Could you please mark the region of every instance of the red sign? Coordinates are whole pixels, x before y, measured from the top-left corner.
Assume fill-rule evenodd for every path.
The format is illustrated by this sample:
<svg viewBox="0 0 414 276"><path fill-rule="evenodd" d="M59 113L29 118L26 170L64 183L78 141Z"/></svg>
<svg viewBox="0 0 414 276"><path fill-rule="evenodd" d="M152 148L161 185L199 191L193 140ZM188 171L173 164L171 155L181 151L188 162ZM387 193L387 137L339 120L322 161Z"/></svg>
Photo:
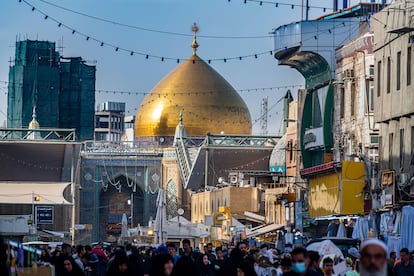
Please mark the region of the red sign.
<svg viewBox="0 0 414 276"><path fill-rule="evenodd" d="M302 176L324 171L335 168L334 167L334 161L333 161L326 163L316 166L304 169L301 170L300 173Z"/></svg>

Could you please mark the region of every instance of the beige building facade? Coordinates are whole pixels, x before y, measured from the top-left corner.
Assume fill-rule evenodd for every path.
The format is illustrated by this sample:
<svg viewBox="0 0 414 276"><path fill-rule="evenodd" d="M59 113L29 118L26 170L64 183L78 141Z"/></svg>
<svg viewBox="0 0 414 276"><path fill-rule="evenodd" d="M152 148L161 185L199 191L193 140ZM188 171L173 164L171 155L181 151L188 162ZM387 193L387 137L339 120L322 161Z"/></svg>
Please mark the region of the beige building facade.
<svg viewBox="0 0 414 276"><path fill-rule="evenodd" d="M374 33L367 32L362 34L353 40L343 45L336 50L336 75L335 84L336 92L334 96L334 141L334 160L341 163L343 160L354 161L360 161L364 162L366 173L366 182L370 184L370 189L375 189L378 184L378 175L377 166L379 158L379 151L378 147L379 137L379 125L374 122L375 99L374 82L374 55L373 51L374 37Z"/></svg>
<svg viewBox="0 0 414 276"><path fill-rule="evenodd" d="M213 215L219 211L219 207L229 207L232 215L237 218L243 217L245 211L255 212L253 213L259 212L261 196L261 193L259 189L255 187L241 187L229 186L231 187L215 188L214 190L191 194L191 223L205 223L205 217Z"/></svg>
<svg viewBox="0 0 414 276"><path fill-rule="evenodd" d="M376 14L371 22L373 23L375 36L374 40L375 72L374 82L375 86L375 109L374 114L375 122L379 124L380 128L379 148L380 162L380 181L383 187L381 204L386 205L392 205L402 200L409 200L414 194L413 184L414 164L413 160L414 146L414 104L413 89L414 85L413 72L413 55L412 32L414 28L412 20L414 13L414 3L407 1L395 1L382 11Z"/></svg>

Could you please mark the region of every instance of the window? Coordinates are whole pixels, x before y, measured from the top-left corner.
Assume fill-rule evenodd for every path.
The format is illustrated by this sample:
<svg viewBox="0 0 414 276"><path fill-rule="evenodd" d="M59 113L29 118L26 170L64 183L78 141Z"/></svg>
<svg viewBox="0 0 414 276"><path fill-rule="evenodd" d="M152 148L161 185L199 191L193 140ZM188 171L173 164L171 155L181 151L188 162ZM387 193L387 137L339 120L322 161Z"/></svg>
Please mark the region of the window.
<svg viewBox="0 0 414 276"><path fill-rule="evenodd" d="M289 154L289 163L292 163L293 159L293 140L291 140L293 139L289 140L288 144Z"/></svg>
<svg viewBox="0 0 414 276"><path fill-rule="evenodd" d="M344 87L341 87L340 90L340 105L341 103L340 110L340 116L342 120L344 118L345 108L345 91Z"/></svg>
<svg viewBox="0 0 414 276"><path fill-rule="evenodd" d="M407 52L407 64L406 68L407 78L407 85L411 85L411 61L412 63L411 58L411 47L408 47Z"/></svg>
<svg viewBox="0 0 414 276"><path fill-rule="evenodd" d="M391 91L391 60L389 56L387 59L387 93L390 93Z"/></svg>
<svg viewBox="0 0 414 276"><path fill-rule="evenodd" d="M374 73L375 69L374 71L374 65L370 65L369 68L369 77L372 78L374 77Z"/></svg>
<svg viewBox="0 0 414 276"><path fill-rule="evenodd" d="M397 53L396 75L396 87L397 91L401 89L401 51L400 51L398 52Z"/></svg>
<svg viewBox="0 0 414 276"><path fill-rule="evenodd" d="M370 135L370 143L373 145L378 145L379 143L379 135L375 134L371 134L373 135Z"/></svg>
<svg viewBox="0 0 414 276"><path fill-rule="evenodd" d="M389 136L388 147L389 145L388 154L389 168L393 168L392 160L393 158L393 150L392 152L393 146L393 133L390 133Z"/></svg>
<svg viewBox="0 0 414 276"><path fill-rule="evenodd" d="M368 84L368 110L369 112L373 112L374 110L374 83L373 81L369 81Z"/></svg>
<svg viewBox="0 0 414 276"><path fill-rule="evenodd" d="M403 168L404 164L404 129L400 129L400 139L399 150L399 154L400 168Z"/></svg>
<svg viewBox="0 0 414 276"><path fill-rule="evenodd" d="M410 165L413 166L414 166L414 126L412 127L411 128L411 156Z"/></svg>
<svg viewBox="0 0 414 276"><path fill-rule="evenodd" d="M354 81L351 85L351 108L350 106L351 110L351 116L355 116L355 96L356 92L355 85Z"/></svg>
<svg viewBox="0 0 414 276"><path fill-rule="evenodd" d="M380 61L378 61L377 66L377 97L380 97L381 93L381 66L382 62Z"/></svg>

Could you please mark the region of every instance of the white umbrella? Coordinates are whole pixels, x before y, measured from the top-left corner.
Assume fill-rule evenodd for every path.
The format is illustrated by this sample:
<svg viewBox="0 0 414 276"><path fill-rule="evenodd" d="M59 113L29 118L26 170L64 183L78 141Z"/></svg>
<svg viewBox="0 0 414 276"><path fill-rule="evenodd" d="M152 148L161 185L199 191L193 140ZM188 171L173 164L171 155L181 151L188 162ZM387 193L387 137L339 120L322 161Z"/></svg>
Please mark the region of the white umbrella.
<svg viewBox="0 0 414 276"><path fill-rule="evenodd" d="M327 257L329 257L334 260L338 260L338 263L335 262L334 267L335 274L340 274L340 275L347 270L345 259L342 252L332 241L328 240L324 240L324 241L312 243L305 248L309 251L315 251L319 253L321 257L321 263L322 265L322 260Z"/></svg>
<svg viewBox="0 0 414 276"><path fill-rule="evenodd" d="M125 238L128 237L128 224L127 215L125 213L122 215L121 226L122 224L121 233L121 238Z"/></svg>
<svg viewBox="0 0 414 276"><path fill-rule="evenodd" d="M165 244L167 239L167 231L166 226L167 222L166 213L166 195L163 189L159 189L159 190L156 203L157 203L157 211L154 224L154 243L159 245L160 244Z"/></svg>

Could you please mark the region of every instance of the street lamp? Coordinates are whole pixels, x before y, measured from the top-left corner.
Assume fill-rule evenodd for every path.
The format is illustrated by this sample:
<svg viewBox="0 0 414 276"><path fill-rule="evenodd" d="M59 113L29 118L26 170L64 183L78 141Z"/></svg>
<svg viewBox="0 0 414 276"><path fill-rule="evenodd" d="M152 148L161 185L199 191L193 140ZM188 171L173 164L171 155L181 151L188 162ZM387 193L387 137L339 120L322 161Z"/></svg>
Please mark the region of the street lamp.
<svg viewBox="0 0 414 276"><path fill-rule="evenodd" d="M128 205L130 205L130 210L131 224L131 228L135 227L134 226L133 217L133 194L132 192L129 200L128 198Z"/></svg>

